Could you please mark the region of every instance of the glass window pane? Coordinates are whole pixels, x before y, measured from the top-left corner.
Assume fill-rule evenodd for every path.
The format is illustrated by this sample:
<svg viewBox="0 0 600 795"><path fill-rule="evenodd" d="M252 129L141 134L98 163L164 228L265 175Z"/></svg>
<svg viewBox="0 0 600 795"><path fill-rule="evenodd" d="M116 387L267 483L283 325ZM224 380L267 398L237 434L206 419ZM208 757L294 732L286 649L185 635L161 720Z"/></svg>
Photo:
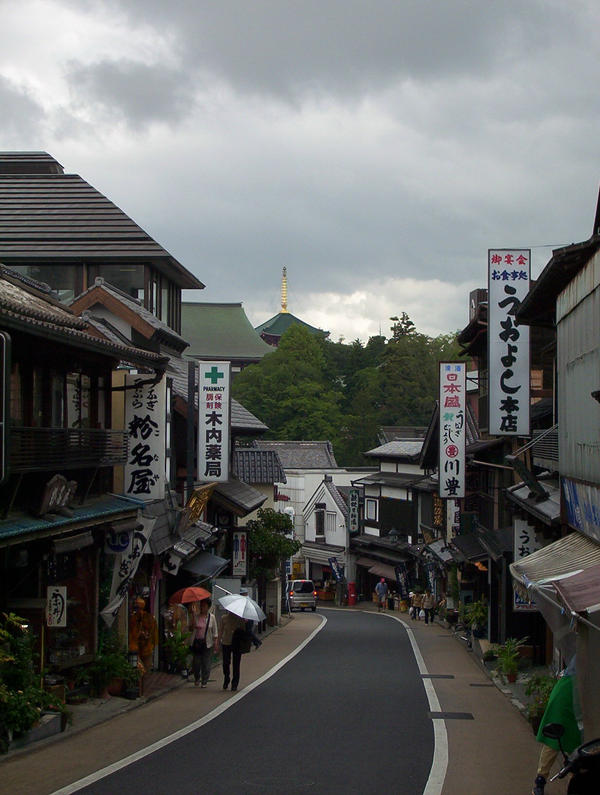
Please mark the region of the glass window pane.
<svg viewBox="0 0 600 795"><path fill-rule="evenodd" d="M43 265L23 265L11 266L12 269L21 274L30 278L47 284L58 293L61 301L68 302L81 292L82 288L82 266L78 265L58 265L54 264Z"/></svg>
<svg viewBox="0 0 600 795"><path fill-rule="evenodd" d="M136 298L143 298L144 292L144 266L140 265L123 263L124 264L98 265L88 265L88 286L93 286L96 277L102 277L109 284Z"/></svg>

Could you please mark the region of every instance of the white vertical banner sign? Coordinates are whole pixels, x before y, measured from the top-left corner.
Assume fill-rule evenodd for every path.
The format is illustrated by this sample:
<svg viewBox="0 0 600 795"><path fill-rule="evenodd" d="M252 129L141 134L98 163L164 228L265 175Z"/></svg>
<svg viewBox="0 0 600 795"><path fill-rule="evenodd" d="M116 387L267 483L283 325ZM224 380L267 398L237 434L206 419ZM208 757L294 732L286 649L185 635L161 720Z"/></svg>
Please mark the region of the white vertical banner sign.
<svg viewBox="0 0 600 795"><path fill-rule="evenodd" d="M125 494L147 501L164 498L165 490L166 422L166 377L156 384L149 383L149 375L127 375L125 379L125 427L128 437L128 456L125 468Z"/></svg>
<svg viewBox="0 0 600 795"><path fill-rule="evenodd" d="M521 302L530 290L530 249L489 249L488 254L488 337L489 419L488 430L491 435L512 435L527 436L530 432L530 380L529 327L515 323L515 314Z"/></svg>
<svg viewBox="0 0 600 795"><path fill-rule="evenodd" d="M66 586L47 586L46 611L46 623L48 627L67 627L67 590Z"/></svg>
<svg viewBox="0 0 600 795"><path fill-rule="evenodd" d="M465 494L466 409L466 363L446 362L439 362L439 494L440 498L462 498Z"/></svg>
<svg viewBox="0 0 600 795"><path fill-rule="evenodd" d="M514 542L513 557L515 562L539 550L542 546L535 532L534 527L530 526L525 520L514 518ZM537 608L534 601L525 601L516 590L513 593L513 610L519 612L535 611Z"/></svg>
<svg viewBox="0 0 600 795"><path fill-rule="evenodd" d="M199 362L199 385L198 389L199 401L198 440L198 479L225 483L229 478L230 436L230 362Z"/></svg>

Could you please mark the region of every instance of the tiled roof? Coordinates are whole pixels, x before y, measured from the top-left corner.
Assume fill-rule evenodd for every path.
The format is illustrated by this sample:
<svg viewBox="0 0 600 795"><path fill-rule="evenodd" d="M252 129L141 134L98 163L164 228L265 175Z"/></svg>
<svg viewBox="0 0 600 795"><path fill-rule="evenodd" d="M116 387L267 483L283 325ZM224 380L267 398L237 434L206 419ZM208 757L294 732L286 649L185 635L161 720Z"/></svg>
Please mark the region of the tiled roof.
<svg viewBox="0 0 600 795"><path fill-rule="evenodd" d="M258 361L266 354L273 352L273 348L265 343L254 329L247 317L241 303L204 303L182 302L181 309L181 321L182 335L190 343L186 355L199 359L250 360Z"/></svg>
<svg viewBox="0 0 600 795"><path fill-rule="evenodd" d="M408 440L413 440L424 437L427 430L426 426L381 426L378 437L382 445L388 442L399 439Z"/></svg>
<svg viewBox="0 0 600 795"><path fill-rule="evenodd" d="M105 263L110 261L150 263L160 264L167 271L170 278L182 288L203 288L203 284L117 206L78 175L64 173L61 165L45 152L0 153L0 261L16 264L34 261L38 265L50 267L57 263L80 261Z"/></svg>
<svg viewBox="0 0 600 795"><path fill-rule="evenodd" d="M231 400L231 419L232 429L239 432L244 431L250 433L265 433L269 428L233 398ZM187 403L188 397L188 366L189 360L176 357L171 357L169 361L168 370L168 374L173 380L173 388L175 393ZM198 409L198 402L197 395L195 395L194 402L195 408Z"/></svg>
<svg viewBox="0 0 600 795"><path fill-rule="evenodd" d="M268 440L256 440L253 444L260 450L273 450L277 452L284 469L321 469L338 468L334 455L332 446L329 441L290 441Z"/></svg>
<svg viewBox="0 0 600 795"><path fill-rule="evenodd" d="M234 451L233 468L234 474L242 481L252 484L263 484L286 483L286 477L277 452L272 450L260 450L253 448L239 448Z"/></svg>
<svg viewBox="0 0 600 795"><path fill-rule="evenodd" d="M417 459L421 452L423 445L423 439L409 440L394 440L368 451L363 454L367 456L379 458L394 458Z"/></svg>
<svg viewBox="0 0 600 795"><path fill-rule="evenodd" d="M103 277L96 277L94 284L72 300L71 305L76 312L80 313L80 306L92 311L95 303L102 303L102 292L106 293L140 318L166 341L181 353L188 345L186 340L143 306L142 302L105 281Z"/></svg>
<svg viewBox="0 0 600 795"><path fill-rule="evenodd" d="M165 368L168 360L159 354L147 351L109 339L103 339L90 332L90 328L85 320L76 316L65 306L54 300L51 295L47 295L17 279L9 269L0 267L0 322L3 326L48 339L53 339L68 345L101 353L114 358L126 360L143 367L158 368Z"/></svg>
<svg viewBox="0 0 600 795"><path fill-rule="evenodd" d="M331 495L339 509L347 521L349 515L347 502L337 486L332 481L324 481L324 485Z"/></svg>
<svg viewBox="0 0 600 795"><path fill-rule="evenodd" d="M259 334L264 334L281 337L286 330L293 325L300 325L307 329L313 333L319 333L327 336L330 332L317 329L299 318L288 312L281 312L276 315L255 328L255 331Z"/></svg>

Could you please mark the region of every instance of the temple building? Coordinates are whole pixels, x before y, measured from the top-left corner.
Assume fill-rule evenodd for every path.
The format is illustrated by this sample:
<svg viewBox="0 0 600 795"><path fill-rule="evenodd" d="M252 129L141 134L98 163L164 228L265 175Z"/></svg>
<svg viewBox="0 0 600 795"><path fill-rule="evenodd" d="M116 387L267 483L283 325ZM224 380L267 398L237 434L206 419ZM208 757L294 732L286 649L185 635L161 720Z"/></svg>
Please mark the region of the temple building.
<svg viewBox="0 0 600 795"><path fill-rule="evenodd" d="M266 343L274 347L278 346L282 335L291 325L296 324L302 326L314 334L320 334L326 337L329 336L329 332L314 327L289 312L287 308L287 270L284 265L282 273L281 296L281 311L276 315L255 328L255 330Z"/></svg>

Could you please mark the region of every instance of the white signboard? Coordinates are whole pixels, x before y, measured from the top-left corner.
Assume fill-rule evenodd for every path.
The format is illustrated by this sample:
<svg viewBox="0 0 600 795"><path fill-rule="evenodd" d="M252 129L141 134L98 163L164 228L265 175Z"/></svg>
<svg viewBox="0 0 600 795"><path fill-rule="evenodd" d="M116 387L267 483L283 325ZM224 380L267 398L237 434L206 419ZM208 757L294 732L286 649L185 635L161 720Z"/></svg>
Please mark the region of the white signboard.
<svg viewBox="0 0 600 795"><path fill-rule="evenodd" d="M46 616L46 623L48 627L67 627L67 588L63 586L47 586Z"/></svg>
<svg viewBox="0 0 600 795"><path fill-rule="evenodd" d="M230 433L230 362L199 362L199 373L198 470L198 480L225 482L229 479Z"/></svg>
<svg viewBox="0 0 600 795"><path fill-rule="evenodd" d="M464 497L465 491L466 410L466 363L448 362L440 362L439 395L439 497L456 499Z"/></svg>
<svg viewBox="0 0 600 795"><path fill-rule="evenodd" d="M125 428L128 435L128 456L125 468L125 493L145 501L160 499L164 497L165 485L166 425L166 377L157 384L146 383L149 379L147 375L127 375L125 379Z"/></svg>
<svg viewBox="0 0 600 795"><path fill-rule="evenodd" d="M528 524L525 520L514 518L514 560L515 562L522 558L526 557L541 548L542 544L540 543L533 527ZM514 590L514 596L513 609L518 612L531 611L537 610L535 603L526 601Z"/></svg>
<svg viewBox="0 0 600 795"><path fill-rule="evenodd" d="M521 302L530 290L530 250L490 249L488 253L488 323L489 433L493 435L513 435L528 436L530 431L530 384L529 327L515 323L515 314Z"/></svg>
<svg viewBox="0 0 600 795"><path fill-rule="evenodd" d="M247 545L247 533L244 531L234 531L232 534L232 572L233 576L247 576L248 572L247 567L248 554Z"/></svg>
<svg viewBox="0 0 600 795"><path fill-rule="evenodd" d="M460 504L458 500L454 499L448 499L446 503L446 538L450 540L460 533Z"/></svg>

